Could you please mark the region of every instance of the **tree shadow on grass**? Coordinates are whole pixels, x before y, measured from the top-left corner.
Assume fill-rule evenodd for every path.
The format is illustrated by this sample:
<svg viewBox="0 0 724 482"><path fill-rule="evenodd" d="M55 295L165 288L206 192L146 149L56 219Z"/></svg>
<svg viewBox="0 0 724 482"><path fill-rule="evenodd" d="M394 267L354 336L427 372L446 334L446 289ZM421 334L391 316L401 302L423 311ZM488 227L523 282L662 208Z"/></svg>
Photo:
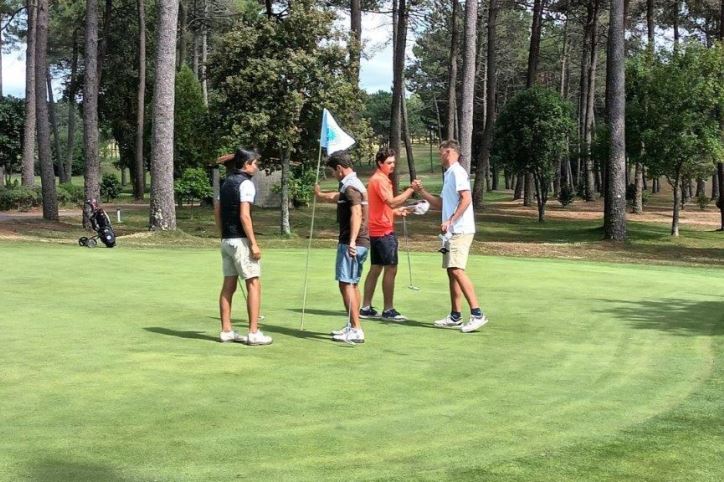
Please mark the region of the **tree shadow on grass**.
<svg viewBox="0 0 724 482"><path fill-rule="evenodd" d="M100 465L80 462L74 462L66 460L47 459L36 461L33 465L28 467L28 480L38 481L61 480L80 480L114 482L125 482L139 479L124 477L112 468Z"/></svg>
<svg viewBox="0 0 724 482"><path fill-rule="evenodd" d="M599 299L598 302L613 305L598 309L597 312L610 314L615 317L630 323L633 328L640 329L659 330L681 336L699 336L703 335L716 336L724 335L724 300L718 301L694 301L682 299L660 299L625 302L620 300Z"/></svg>
<svg viewBox="0 0 724 482"><path fill-rule="evenodd" d="M170 329L163 327L144 327L143 329L150 332L170 336L172 336L189 339L196 339L208 341L219 342L218 338L207 335L200 331L182 331Z"/></svg>

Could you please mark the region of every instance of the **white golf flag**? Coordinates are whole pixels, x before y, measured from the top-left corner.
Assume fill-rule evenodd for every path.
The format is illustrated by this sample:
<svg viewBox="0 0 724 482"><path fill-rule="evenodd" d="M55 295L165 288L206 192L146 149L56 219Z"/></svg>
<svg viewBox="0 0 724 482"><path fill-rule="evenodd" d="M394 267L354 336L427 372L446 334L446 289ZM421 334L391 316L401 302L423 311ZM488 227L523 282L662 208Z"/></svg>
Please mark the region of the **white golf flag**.
<svg viewBox="0 0 724 482"><path fill-rule="evenodd" d="M326 108L323 111L322 125L321 129L320 142L321 147L326 148L327 156L337 151L347 149L355 143L355 140L340 128L335 120Z"/></svg>

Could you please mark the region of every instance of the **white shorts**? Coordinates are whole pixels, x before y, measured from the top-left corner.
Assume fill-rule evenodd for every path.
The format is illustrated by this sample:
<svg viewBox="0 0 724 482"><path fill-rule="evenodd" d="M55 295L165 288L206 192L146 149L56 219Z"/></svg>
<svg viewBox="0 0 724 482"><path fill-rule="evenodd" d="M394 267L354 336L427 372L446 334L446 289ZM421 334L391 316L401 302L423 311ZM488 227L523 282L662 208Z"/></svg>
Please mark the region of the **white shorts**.
<svg viewBox="0 0 724 482"><path fill-rule="evenodd" d="M222 268L224 276L241 276L244 280L261 276L261 269L259 261L251 257L251 252L249 246L249 240L246 238L231 238L229 239L222 239L220 248L222 257Z"/></svg>

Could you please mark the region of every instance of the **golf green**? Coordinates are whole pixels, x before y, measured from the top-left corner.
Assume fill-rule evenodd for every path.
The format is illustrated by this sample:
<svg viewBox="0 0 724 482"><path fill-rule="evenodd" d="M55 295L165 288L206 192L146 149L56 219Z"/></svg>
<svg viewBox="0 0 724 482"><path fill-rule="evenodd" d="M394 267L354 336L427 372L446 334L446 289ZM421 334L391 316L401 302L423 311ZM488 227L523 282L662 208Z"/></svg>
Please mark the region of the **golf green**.
<svg viewBox="0 0 724 482"><path fill-rule="evenodd" d="M221 282L219 253L213 249L157 249L103 248L0 242L0 480L347 480L352 479L503 480L723 480L724 471L724 269L632 265L497 257L471 257L468 268L490 323L474 334L435 328L431 324L449 310L446 279L436 254L412 254L413 282L420 290L410 290L405 255L397 279L396 308L411 319L407 323L364 322L367 343L357 346L333 343L326 333L343 325L346 318L333 275L334 249L312 250L305 331L299 331L305 251L267 250L263 252L263 327L275 340L268 348L218 343L218 292ZM234 311L235 327L245 332L243 297L237 292Z"/></svg>

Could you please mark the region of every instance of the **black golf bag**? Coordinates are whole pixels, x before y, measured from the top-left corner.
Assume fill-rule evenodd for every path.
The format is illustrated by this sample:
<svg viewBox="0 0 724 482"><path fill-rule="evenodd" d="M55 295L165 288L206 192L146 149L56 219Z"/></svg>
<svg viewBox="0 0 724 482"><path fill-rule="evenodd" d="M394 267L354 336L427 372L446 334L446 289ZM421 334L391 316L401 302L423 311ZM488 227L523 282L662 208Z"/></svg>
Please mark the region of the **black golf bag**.
<svg viewBox="0 0 724 482"><path fill-rule="evenodd" d="M85 246L91 248L96 247L98 238L108 248L114 247L116 243L116 237L111 225L110 219L106 213L97 203L95 199L90 200L86 200L83 207L83 213L84 219L87 219L96 235L89 237L83 237L79 238L78 242L80 246Z"/></svg>

